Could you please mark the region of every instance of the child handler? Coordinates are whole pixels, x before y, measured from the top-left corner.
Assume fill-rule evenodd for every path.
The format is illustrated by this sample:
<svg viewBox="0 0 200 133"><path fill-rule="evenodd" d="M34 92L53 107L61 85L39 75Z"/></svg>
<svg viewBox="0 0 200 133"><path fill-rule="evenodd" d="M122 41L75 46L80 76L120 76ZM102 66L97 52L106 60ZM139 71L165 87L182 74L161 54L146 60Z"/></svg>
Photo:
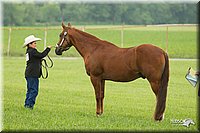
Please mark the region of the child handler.
<svg viewBox="0 0 200 133"><path fill-rule="evenodd" d="M51 48L51 46L49 46L42 52L41 53L37 51L36 46L36 42L41 40L40 38L36 38L34 35L30 35L24 39L24 43L23 48L26 47L27 47L26 52L26 65L25 74L25 78L27 82L27 89L25 102L24 107L29 109L33 109L36 100L37 94L38 96L39 79L41 76L42 71L41 66L41 59L45 57L50 52Z"/></svg>

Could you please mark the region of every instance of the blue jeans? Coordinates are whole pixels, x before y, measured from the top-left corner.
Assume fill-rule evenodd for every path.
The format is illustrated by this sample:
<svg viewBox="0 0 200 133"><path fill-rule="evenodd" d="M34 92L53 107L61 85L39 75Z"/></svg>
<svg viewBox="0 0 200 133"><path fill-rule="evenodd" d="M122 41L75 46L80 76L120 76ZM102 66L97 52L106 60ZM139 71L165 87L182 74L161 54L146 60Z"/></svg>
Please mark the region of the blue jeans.
<svg viewBox="0 0 200 133"><path fill-rule="evenodd" d="M29 108L33 108L34 104L35 104L36 98L38 94L39 79L38 78L26 77L27 85L27 91L26 95L25 104L24 106Z"/></svg>

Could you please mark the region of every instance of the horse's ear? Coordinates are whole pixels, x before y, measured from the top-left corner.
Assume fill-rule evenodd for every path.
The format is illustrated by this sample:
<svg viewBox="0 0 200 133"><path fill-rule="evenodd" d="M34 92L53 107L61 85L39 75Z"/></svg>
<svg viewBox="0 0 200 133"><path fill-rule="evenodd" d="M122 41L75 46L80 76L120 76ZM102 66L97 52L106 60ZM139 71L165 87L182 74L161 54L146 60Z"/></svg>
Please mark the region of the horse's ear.
<svg viewBox="0 0 200 133"><path fill-rule="evenodd" d="M68 27L71 27L71 23L68 23Z"/></svg>
<svg viewBox="0 0 200 133"><path fill-rule="evenodd" d="M65 23L63 21L62 24L63 29L65 29L67 27L63 24Z"/></svg>

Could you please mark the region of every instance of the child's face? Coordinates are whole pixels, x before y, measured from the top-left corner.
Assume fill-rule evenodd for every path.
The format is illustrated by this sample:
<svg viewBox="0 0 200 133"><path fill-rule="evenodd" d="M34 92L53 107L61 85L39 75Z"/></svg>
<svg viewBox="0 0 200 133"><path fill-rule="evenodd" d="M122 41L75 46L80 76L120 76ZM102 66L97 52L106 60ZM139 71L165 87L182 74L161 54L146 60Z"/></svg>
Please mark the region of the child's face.
<svg viewBox="0 0 200 133"><path fill-rule="evenodd" d="M29 47L34 48L36 48L36 42L35 41L30 44L29 43Z"/></svg>

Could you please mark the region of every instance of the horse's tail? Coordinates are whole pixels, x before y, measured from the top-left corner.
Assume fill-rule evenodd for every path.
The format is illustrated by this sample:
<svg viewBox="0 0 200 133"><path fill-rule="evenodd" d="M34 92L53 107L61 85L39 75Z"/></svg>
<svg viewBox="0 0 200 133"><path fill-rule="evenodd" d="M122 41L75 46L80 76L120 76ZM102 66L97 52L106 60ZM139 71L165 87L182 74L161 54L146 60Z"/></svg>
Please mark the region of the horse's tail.
<svg viewBox="0 0 200 133"><path fill-rule="evenodd" d="M167 53L164 53L165 61L165 65L164 70L162 74L160 85L160 86L156 99L157 97L157 102L155 114L154 116L155 120L162 120L164 116L163 115L163 114L165 110L166 104L167 90L169 78L169 61Z"/></svg>

